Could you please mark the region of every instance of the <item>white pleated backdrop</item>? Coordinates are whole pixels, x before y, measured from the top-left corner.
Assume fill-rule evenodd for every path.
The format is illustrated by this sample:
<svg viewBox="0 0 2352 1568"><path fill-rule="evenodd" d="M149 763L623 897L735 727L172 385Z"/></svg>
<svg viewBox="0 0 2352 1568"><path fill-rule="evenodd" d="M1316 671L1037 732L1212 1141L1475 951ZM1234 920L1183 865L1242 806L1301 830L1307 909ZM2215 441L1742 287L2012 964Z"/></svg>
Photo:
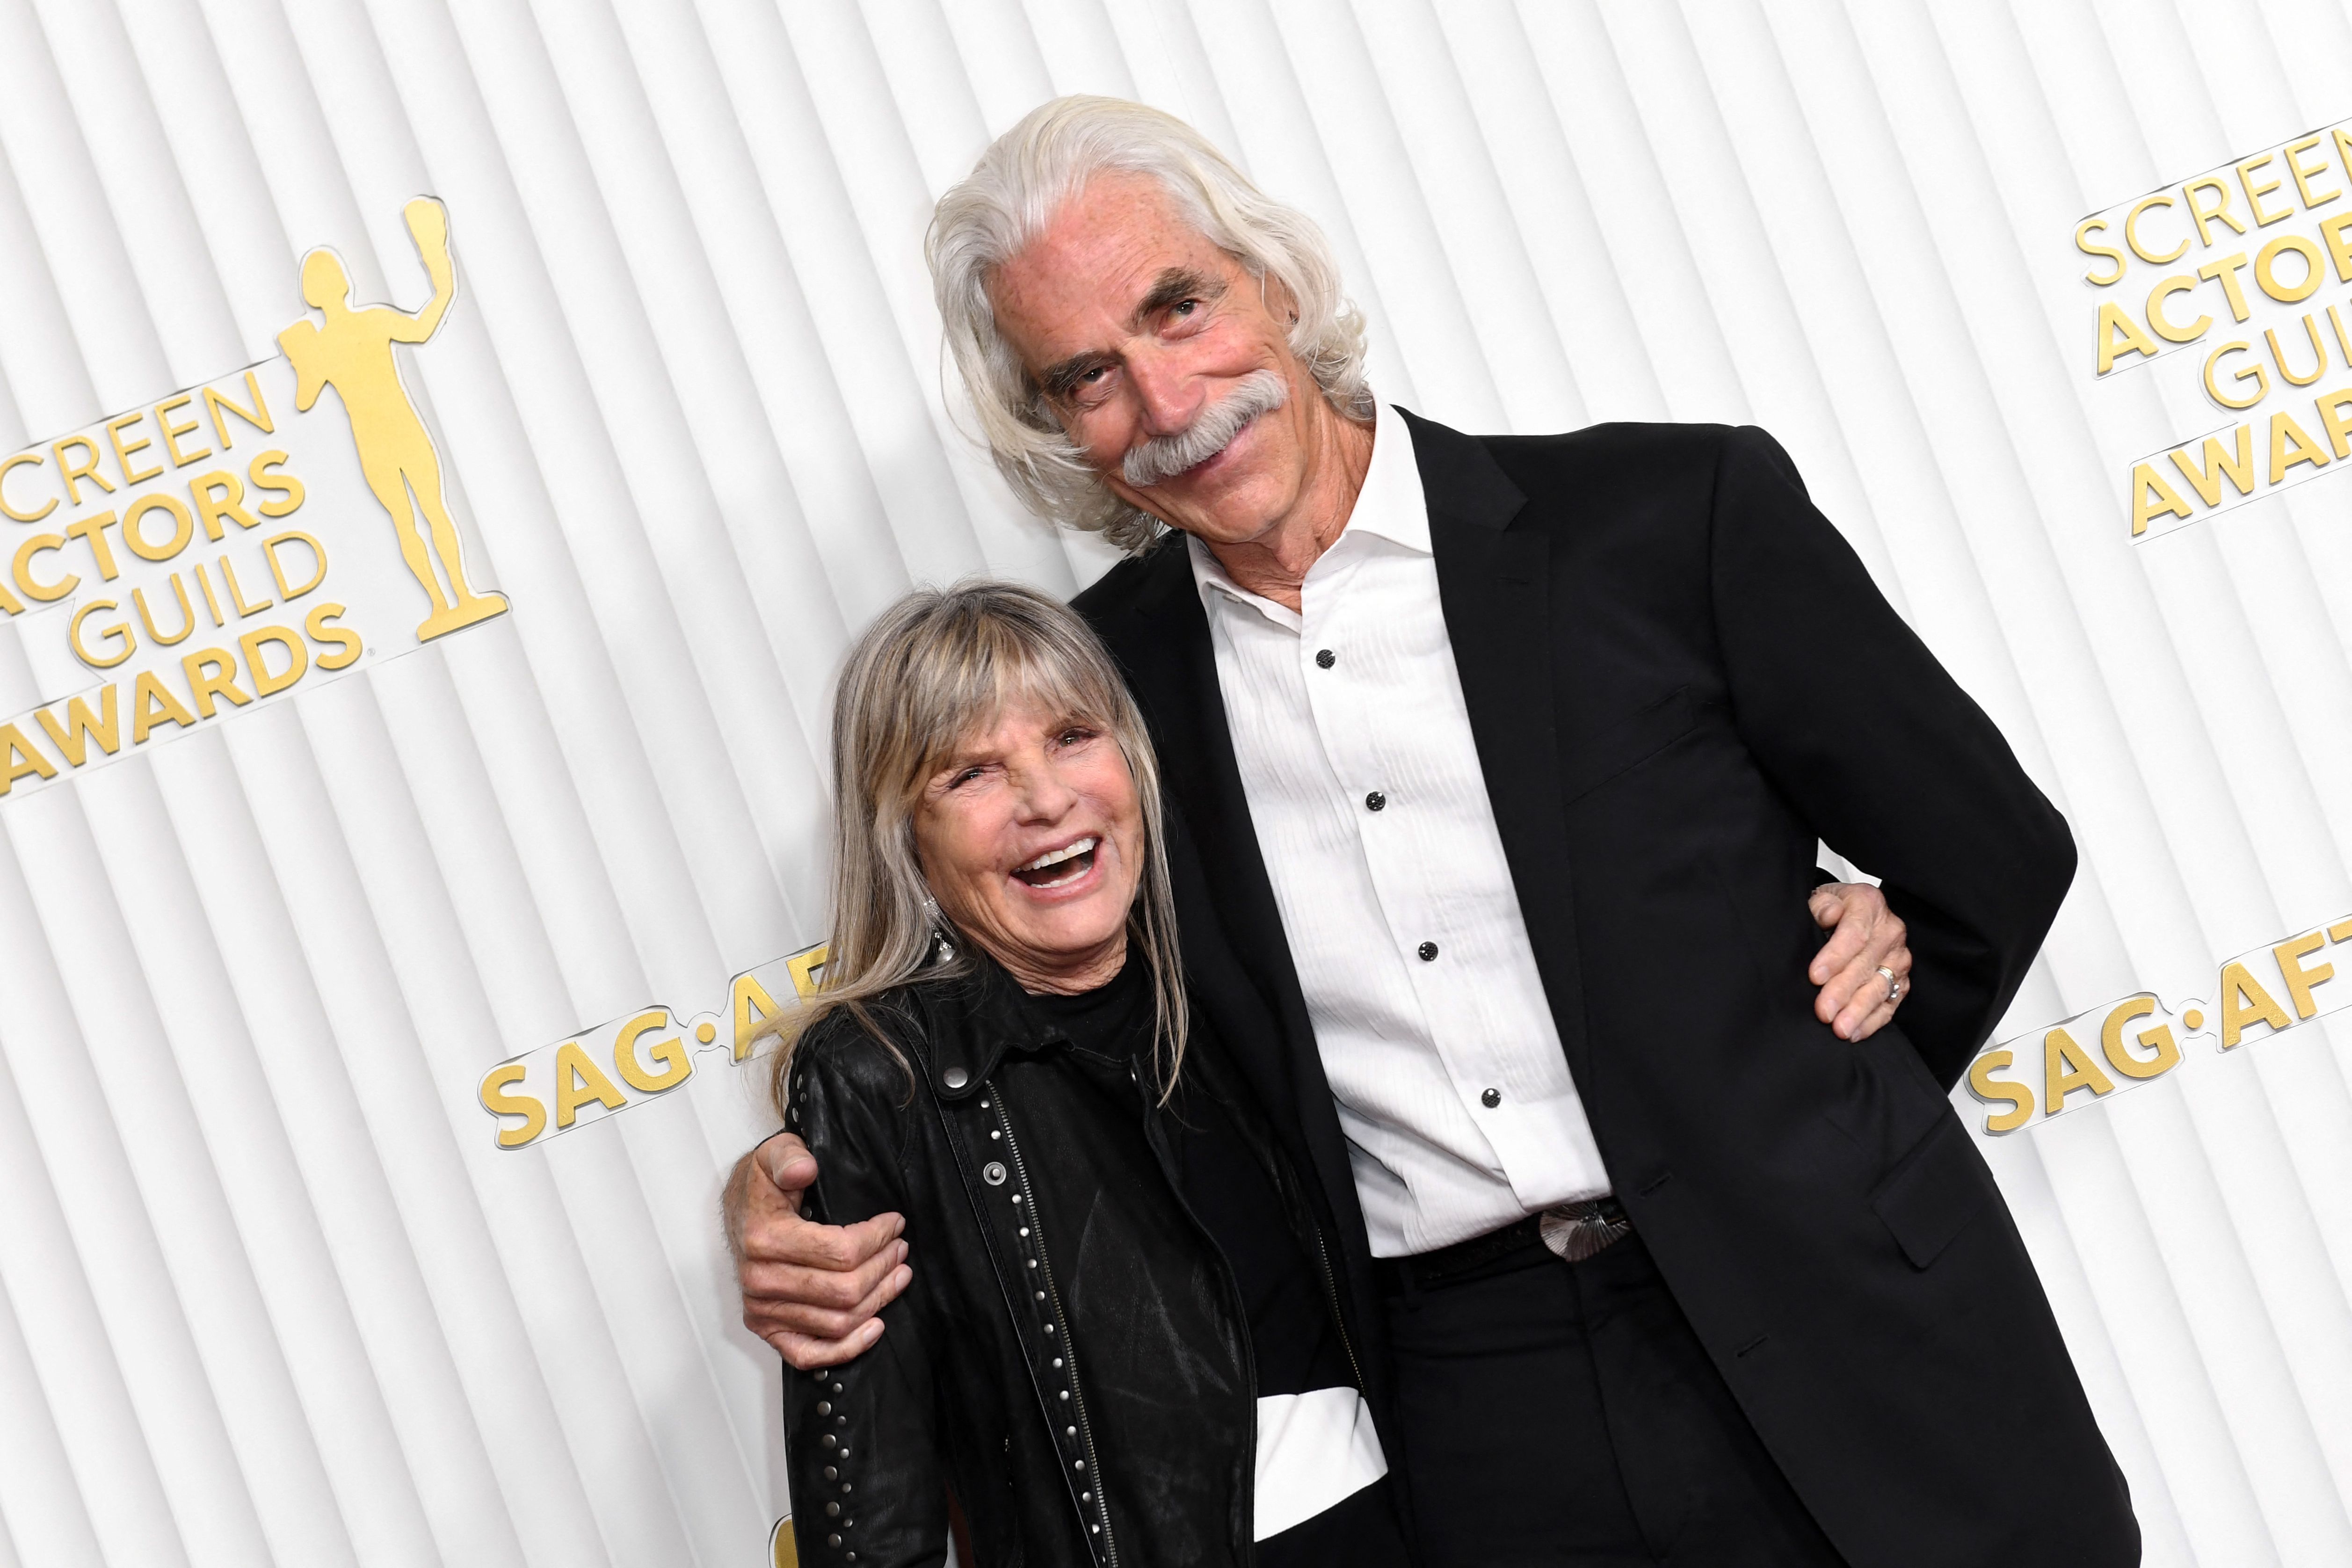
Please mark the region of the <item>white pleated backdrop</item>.
<svg viewBox="0 0 2352 1568"><path fill-rule="evenodd" d="M0 452L271 355L308 247L338 246L364 299L417 304L428 289L398 215L419 191L447 202L463 291L441 334L410 362L512 616L0 812L0 1564L753 1564L783 1507L774 1359L739 1327L714 1214L720 1172L766 1123L715 1058L682 1092L516 1154L498 1151L474 1089L489 1064L640 1006L717 1007L729 974L820 940L825 689L847 637L906 585L987 570L1073 592L1107 557L1026 519L962 437L944 394L919 239L932 197L1026 109L1062 90L1134 95L1186 116L1330 230L1373 326L1381 392L1463 428L1544 432L1611 418L1757 421L1779 435L1893 600L1998 720L2084 849L2074 894L2007 1028L2026 1029L2142 987L2199 994L2219 958L2352 910L2352 488L2322 482L2137 551L2128 545L2113 420L2085 391L2089 314L2070 237L2080 215L2352 112L2352 25L2340 6L2253 0L0 0ZM2352 1033L2325 1024L2183 1068L2141 1092L1988 1145L2141 1510L2151 1563L2352 1564ZM0 713L36 700L16 639L0 636Z"/></svg>

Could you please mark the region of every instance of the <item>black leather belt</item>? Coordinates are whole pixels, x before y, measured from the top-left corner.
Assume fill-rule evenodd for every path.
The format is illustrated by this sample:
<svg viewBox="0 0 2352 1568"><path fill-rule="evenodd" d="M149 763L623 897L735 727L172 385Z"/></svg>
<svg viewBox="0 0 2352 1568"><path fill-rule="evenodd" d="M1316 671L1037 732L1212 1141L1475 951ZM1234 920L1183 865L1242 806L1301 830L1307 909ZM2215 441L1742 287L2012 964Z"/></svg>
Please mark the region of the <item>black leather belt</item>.
<svg viewBox="0 0 2352 1568"><path fill-rule="evenodd" d="M1425 1253L1374 1260L1376 1279L1384 1292L1391 1294L1437 1288L1481 1272L1507 1272L1507 1268L1559 1260L1542 1235L1545 1215L1530 1215L1497 1230ZM1601 1248L1631 1229L1622 1205L1611 1195L1592 1201L1594 1214L1615 1233L1599 1244ZM1508 1259L1507 1268L1489 1268Z"/></svg>

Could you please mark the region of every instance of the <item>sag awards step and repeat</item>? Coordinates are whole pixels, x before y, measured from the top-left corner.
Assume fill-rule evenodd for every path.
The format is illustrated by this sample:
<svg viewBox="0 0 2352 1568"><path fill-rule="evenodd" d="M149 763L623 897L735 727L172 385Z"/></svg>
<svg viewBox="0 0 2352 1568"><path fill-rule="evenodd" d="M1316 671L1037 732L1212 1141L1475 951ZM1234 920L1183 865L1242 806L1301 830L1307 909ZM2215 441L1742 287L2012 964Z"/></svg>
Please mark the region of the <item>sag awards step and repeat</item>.
<svg viewBox="0 0 2352 1568"><path fill-rule="evenodd" d="M2026 990L1953 1095L2016 1212L2141 1515L2152 1564L2352 1563L2352 1037L2328 1020L2352 1004L2352 492L2326 481L2352 464L2352 23L2322 5L1306 3L606 4L0 0L0 1564L790 1563L773 1357L737 1324L716 1199L725 1167L762 1131L763 1030L821 977L826 686L850 636L904 587L986 570L1073 593L1110 557L1024 517L973 447L944 384L919 244L930 200L1022 111L1058 91L1120 93L1186 116L1334 234L1372 326L1381 393L1461 427L1540 432L1613 418L1754 421L1778 434L1891 598L1994 716L2081 841L2076 889Z"/></svg>

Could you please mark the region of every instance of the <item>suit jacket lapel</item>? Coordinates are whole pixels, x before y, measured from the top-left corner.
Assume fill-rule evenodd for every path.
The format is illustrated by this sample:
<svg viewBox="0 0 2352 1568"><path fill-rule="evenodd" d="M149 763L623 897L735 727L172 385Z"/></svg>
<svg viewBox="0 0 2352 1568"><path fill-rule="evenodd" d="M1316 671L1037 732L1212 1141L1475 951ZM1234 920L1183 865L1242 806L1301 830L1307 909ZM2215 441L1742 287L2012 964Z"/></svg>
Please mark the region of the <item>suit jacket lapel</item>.
<svg viewBox="0 0 2352 1568"><path fill-rule="evenodd" d="M1125 673L1155 736L1165 796L1171 805L1170 849L1181 895L1189 876L1197 875L1206 898L1182 912L1188 964L1207 960L1203 996L1213 1007L1221 988L1214 981L1239 972L1280 1030L1282 1060L1253 1048L1250 1029L1229 1040L1231 1055L1271 1108L1287 1111L1307 1132L1310 1156L1334 1194L1353 1190L1333 1115L1297 1115L1304 1107L1328 1108L1329 1091L1239 773L1207 622L1181 540L1163 547L1167 557L1152 562L1153 580L1136 604L1134 636L1118 637ZM1221 1017L1219 1027L1232 1036L1245 1021ZM1333 1131L1328 1140L1316 1134L1327 1121Z"/></svg>
<svg viewBox="0 0 2352 1568"><path fill-rule="evenodd" d="M1572 1073L1590 1083L1556 719L1549 536L1537 529L1510 527L1527 500L1480 440L1401 411L1412 433L1425 494L1443 608L1485 780L1538 965Z"/></svg>
<svg viewBox="0 0 2352 1568"><path fill-rule="evenodd" d="M1151 658L1129 659L1127 674L1159 742L1163 784L1179 804L1199 843L1218 848L1208 871L1223 900L1217 914L1234 941L1251 948L1283 942L1279 914L1257 846L1232 743L1208 625L1180 542L1166 548L1171 562L1154 563L1154 581L1138 606L1139 647L1150 649Z"/></svg>

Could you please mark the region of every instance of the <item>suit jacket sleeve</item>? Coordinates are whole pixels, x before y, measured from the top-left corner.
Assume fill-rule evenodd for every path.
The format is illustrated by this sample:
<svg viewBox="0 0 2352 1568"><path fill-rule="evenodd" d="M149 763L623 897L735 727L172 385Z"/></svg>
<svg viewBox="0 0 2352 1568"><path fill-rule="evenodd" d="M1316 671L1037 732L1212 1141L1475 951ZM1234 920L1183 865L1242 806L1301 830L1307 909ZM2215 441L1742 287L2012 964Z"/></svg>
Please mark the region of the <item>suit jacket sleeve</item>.
<svg viewBox="0 0 2352 1568"><path fill-rule="evenodd" d="M1762 430L1730 431L1720 454L1711 521L1710 573L1716 623L1737 723L1748 747L1823 841L1882 879L1889 905L1906 923L1916 967L1897 1022L1941 1083L1954 1085L2015 994L2072 881L2076 854L2064 821L2021 769L2001 734L1880 595L1853 550L1811 503L1788 454Z"/></svg>
<svg viewBox="0 0 2352 1568"><path fill-rule="evenodd" d="M845 1563L852 1551L859 1568L939 1568L945 1561L949 1528L932 1367L930 1315L919 1274L917 1286L881 1310L885 1331L876 1345L852 1362L813 1373L784 1370L785 1427L793 1525L803 1564ZM821 1173L804 1199L804 1212L822 1224L851 1224L883 1212L909 1212L902 1168L909 1082L903 1067L840 1015L817 1026L799 1047L790 1072L792 1123L818 1162Z"/></svg>

